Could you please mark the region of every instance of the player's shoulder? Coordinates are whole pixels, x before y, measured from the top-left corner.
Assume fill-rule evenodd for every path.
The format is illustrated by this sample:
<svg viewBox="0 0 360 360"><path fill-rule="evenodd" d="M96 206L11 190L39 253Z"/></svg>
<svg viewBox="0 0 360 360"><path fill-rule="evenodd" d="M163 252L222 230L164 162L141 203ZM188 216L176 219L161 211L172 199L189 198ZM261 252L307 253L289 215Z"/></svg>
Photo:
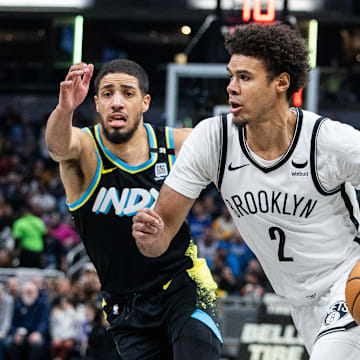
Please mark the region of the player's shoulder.
<svg viewBox="0 0 360 360"><path fill-rule="evenodd" d="M321 115L310 111L304 110L302 110L303 116L303 118L305 122L309 122L313 124L318 124L319 130L319 131L323 132L327 130L334 131L342 131L355 130L351 125L347 124L344 123L338 120L335 120L325 115Z"/></svg>
<svg viewBox="0 0 360 360"><path fill-rule="evenodd" d="M315 124L318 120L322 121L327 119L327 117L316 113L311 111L299 109L299 117L302 117L303 123L306 125L313 127Z"/></svg>
<svg viewBox="0 0 360 360"><path fill-rule="evenodd" d="M331 153L338 152L340 153L348 151L348 147L350 143L358 143L360 136L360 132L350 125L337 120L335 120L325 116L321 116L310 112L303 112L308 115L312 115L311 118L314 119L314 128L312 137L316 144L317 148Z"/></svg>
<svg viewBox="0 0 360 360"><path fill-rule="evenodd" d="M196 124L195 129L197 131L215 131L219 130L222 126L222 117L220 116L215 116L211 117L205 118L201 120Z"/></svg>

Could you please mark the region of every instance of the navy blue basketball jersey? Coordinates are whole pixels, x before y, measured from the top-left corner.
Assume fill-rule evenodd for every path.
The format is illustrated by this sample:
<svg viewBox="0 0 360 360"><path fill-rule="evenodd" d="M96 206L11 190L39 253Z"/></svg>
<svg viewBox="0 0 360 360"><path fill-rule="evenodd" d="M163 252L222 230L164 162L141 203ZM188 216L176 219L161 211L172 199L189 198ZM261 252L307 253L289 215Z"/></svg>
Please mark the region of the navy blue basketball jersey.
<svg viewBox="0 0 360 360"><path fill-rule="evenodd" d="M125 295L137 292L144 292L165 284L176 274L182 270L191 268L193 264L191 257L186 255L190 242L189 227L184 223L164 254L156 258L149 258L144 256L139 252L132 234L132 217L142 208L152 208L155 204L161 187L175 160L173 136L172 128L155 126L145 123L150 147L150 158L144 163L137 166L130 166L118 158L105 147L102 141L100 133L100 125L84 129L94 140L98 162L97 171L89 187L83 196L74 203L68 205L75 221L76 227L83 241L88 254L96 269L102 285L102 290L109 293L119 295Z"/></svg>

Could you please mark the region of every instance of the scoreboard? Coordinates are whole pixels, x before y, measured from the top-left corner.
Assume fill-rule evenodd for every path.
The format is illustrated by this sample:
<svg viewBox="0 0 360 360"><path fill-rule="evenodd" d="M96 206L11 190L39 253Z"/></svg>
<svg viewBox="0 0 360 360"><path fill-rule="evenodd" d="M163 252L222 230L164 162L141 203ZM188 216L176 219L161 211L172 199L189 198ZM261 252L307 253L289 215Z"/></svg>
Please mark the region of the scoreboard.
<svg viewBox="0 0 360 360"><path fill-rule="evenodd" d="M270 23L274 21L276 16L275 0L244 0L242 10L242 18L243 22L248 22L252 20L255 22ZM263 13L262 9L265 6L267 10Z"/></svg>

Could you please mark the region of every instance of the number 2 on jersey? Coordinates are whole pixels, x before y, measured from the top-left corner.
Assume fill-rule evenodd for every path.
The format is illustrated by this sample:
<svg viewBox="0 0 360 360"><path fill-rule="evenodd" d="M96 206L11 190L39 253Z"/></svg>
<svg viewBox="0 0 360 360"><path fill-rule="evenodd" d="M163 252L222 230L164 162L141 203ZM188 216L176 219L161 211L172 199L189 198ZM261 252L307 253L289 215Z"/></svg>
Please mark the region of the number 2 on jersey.
<svg viewBox="0 0 360 360"><path fill-rule="evenodd" d="M293 261L295 260L291 257L287 257L284 255L285 241L286 238L283 230L277 227L273 227L269 228L269 233L271 240L279 240L278 257L280 262L281 261Z"/></svg>

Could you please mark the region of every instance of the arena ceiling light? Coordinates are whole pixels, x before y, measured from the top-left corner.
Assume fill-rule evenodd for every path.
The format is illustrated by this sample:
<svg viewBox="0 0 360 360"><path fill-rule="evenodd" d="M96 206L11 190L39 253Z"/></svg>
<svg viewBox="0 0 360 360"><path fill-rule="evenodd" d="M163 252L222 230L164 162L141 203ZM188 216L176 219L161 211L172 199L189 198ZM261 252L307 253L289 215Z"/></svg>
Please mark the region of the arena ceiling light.
<svg viewBox="0 0 360 360"><path fill-rule="evenodd" d="M0 7L3 10L7 8L21 8L22 10L34 8L46 8L50 9L55 8L85 8L90 6L93 4L93 0L0 0Z"/></svg>

